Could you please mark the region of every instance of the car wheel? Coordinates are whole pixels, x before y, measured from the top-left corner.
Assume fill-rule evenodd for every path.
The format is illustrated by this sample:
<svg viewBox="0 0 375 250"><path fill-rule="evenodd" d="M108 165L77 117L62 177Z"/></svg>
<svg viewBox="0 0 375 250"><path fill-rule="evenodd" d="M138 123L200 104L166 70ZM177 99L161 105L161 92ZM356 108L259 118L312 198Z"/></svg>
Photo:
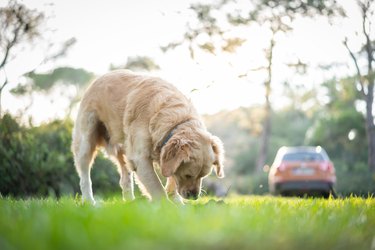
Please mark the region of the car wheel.
<svg viewBox="0 0 375 250"><path fill-rule="evenodd" d="M330 195L334 198L338 198L337 194L334 189L332 185L330 185Z"/></svg>

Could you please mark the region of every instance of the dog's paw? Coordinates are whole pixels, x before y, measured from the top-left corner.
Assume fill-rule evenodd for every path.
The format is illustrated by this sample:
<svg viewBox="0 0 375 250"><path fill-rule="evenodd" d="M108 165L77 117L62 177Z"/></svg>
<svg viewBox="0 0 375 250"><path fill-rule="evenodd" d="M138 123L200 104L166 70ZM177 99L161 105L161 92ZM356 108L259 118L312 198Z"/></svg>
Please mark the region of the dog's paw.
<svg viewBox="0 0 375 250"><path fill-rule="evenodd" d="M122 199L123 197L123 201L125 201L129 202L134 200L135 198L134 194L130 192L123 192Z"/></svg>
<svg viewBox="0 0 375 250"><path fill-rule="evenodd" d="M82 204L89 204L95 206L97 205L97 203L94 198L86 198L82 197Z"/></svg>
<svg viewBox="0 0 375 250"><path fill-rule="evenodd" d="M98 202L94 201L90 201L82 200L81 205L86 206L90 206L97 207L98 206Z"/></svg>
<svg viewBox="0 0 375 250"><path fill-rule="evenodd" d="M169 196L169 200L173 203L177 205L185 205L184 200L179 194L175 193L170 195Z"/></svg>

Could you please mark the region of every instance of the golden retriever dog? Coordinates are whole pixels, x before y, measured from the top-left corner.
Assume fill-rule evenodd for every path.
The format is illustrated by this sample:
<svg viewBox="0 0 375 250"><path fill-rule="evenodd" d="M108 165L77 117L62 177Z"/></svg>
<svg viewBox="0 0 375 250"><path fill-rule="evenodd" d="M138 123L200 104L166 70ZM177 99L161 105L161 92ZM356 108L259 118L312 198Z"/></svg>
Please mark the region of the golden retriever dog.
<svg viewBox="0 0 375 250"><path fill-rule="evenodd" d="M143 194L154 200L169 196L176 201L183 202L181 196L186 199L197 199L200 193L202 179L209 174L214 166L218 177L224 177L223 164L223 146L220 139L210 134L206 129L200 117L190 101L172 85L159 78L140 75L127 70L119 70L108 73L94 81L85 93L82 99L74 127L72 147L76 169L80 178L80 186L83 200L95 203L90 175L90 169L98 149L102 147L118 166L120 181L124 199L134 199L133 188L133 175ZM165 190L153 166L159 166L162 174L167 180Z"/></svg>

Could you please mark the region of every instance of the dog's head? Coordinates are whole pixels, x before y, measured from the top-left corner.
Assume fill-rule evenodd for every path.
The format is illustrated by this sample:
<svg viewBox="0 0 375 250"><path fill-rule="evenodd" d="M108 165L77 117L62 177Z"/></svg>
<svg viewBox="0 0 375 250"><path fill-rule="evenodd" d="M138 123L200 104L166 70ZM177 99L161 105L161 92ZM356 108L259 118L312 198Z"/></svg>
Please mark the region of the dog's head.
<svg viewBox="0 0 375 250"><path fill-rule="evenodd" d="M223 145L219 138L211 135L207 132L195 132L183 131L172 136L162 149L161 154L161 170L164 177L173 177L177 185L178 192L184 199L197 199L200 193L202 179L212 172L213 165L215 168L216 175L220 178L224 177L223 162L224 154Z"/></svg>

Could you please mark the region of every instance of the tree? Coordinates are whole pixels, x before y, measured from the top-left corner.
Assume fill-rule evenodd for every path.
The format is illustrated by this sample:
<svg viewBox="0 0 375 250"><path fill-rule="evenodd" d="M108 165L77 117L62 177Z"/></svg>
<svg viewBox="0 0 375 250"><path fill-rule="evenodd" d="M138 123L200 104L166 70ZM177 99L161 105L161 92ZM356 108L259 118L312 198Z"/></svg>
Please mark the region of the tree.
<svg viewBox="0 0 375 250"><path fill-rule="evenodd" d="M27 7L19 3L15 0L10 0L7 6L0 8L0 22L2 26L0 30L0 70L3 75L2 83L0 85L0 118L2 115L1 98L3 90L9 83L6 73L6 65L12 60L15 55L14 54L18 46L33 41L41 36L41 25L43 22L45 17L43 13L33 10L28 9Z"/></svg>
<svg viewBox="0 0 375 250"><path fill-rule="evenodd" d="M44 25L46 21L45 14L36 10L30 9L23 4L18 2L17 0L9 0L6 6L0 8L0 21L1 25L0 34L0 119L2 116L2 109L1 100L2 94L5 88L9 83L7 75L7 67L10 62L23 56L19 50L33 42L38 41L38 46L45 45L49 48L53 47L51 42L49 45L42 34L44 30ZM46 55L43 61L45 63L52 60L55 60L65 55L67 51L75 42L75 38L71 38L62 43L62 45L55 51L53 51ZM31 72L40 65L34 65L35 67Z"/></svg>
<svg viewBox="0 0 375 250"><path fill-rule="evenodd" d="M321 0L302 1L298 0L284 0L280 1L268 0L249 1L244 9L244 5L238 6L237 1L229 0L223 1L211 4L194 4L190 7L195 13L197 24L189 24L182 40L178 42L173 42L162 48L163 52L181 45L187 44L191 57L195 59L195 49L201 49L212 54L219 52L227 52L232 53L247 40L242 37L234 36L232 30L239 26L249 26L254 24L258 24L267 28L268 43L264 51L264 55L266 63L254 69L250 69L244 76L255 70L260 70L265 71L267 76L264 82L265 95L264 116L260 146L256 168L257 173L261 172L266 162L271 131L272 111L272 102L271 98L273 77L273 61L274 51L277 46L277 36L281 33L287 33L292 29L291 24L296 17L323 15L330 16L337 12L341 11L336 5L334 0L325 1ZM292 66L304 67L307 66L300 62L296 65Z"/></svg>
<svg viewBox="0 0 375 250"><path fill-rule="evenodd" d="M70 93L64 90L66 96L69 100L69 106L66 115L69 116L72 110L75 105L79 101L84 89L87 85L93 78L94 74L85 70L80 68L62 67L58 67L49 72L42 73L30 72L24 75L27 79L26 84L19 84L16 88L11 89L11 93L19 96L30 95L35 92L43 92L47 93L55 87L60 86L66 87L69 86L73 86L75 90Z"/></svg>
<svg viewBox="0 0 375 250"><path fill-rule="evenodd" d="M350 46L350 42L347 37L343 42L355 66L356 72L356 83L362 98L366 104L366 117L365 121L366 127L366 133L368 145L368 163L370 171L375 172L375 127L373 110L374 100L374 94L375 72L373 66L375 62L374 56L375 50L375 37L371 30L375 28L373 22L375 19L374 10L375 12L375 2L372 0L364 0L362 1L358 0L356 1L361 13L362 23L361 31L362 45L359 51L354 51Z"/></svg>
<svg viewBox="0 0 375 250"><path fill-rule="evenodd" d="M329 101L320 112L314 124L310 129L306 139L308 144L313 145L320 145L324 147L332 158L340 163L336 167L341 170L345 170L343 164L346 165L347 171L352 171L356 165L364 162L367 157L366 145L362 145L365 138L365 124L363 114L356 110L355 103L361 98L354 83L356 77L349 77L342 79L332 79L323 83L323 87L327 90L327 94Z"/></svg>
<svg viewBox="0 0 375 250"><path fill-rule="evenodd" d="M129 57L125 65L110 65L110 70L119 69L129 69L134 70L149 71L156 70L160 69L159 65L151 58L146 56L136 56L132 57Z"/></svg>

